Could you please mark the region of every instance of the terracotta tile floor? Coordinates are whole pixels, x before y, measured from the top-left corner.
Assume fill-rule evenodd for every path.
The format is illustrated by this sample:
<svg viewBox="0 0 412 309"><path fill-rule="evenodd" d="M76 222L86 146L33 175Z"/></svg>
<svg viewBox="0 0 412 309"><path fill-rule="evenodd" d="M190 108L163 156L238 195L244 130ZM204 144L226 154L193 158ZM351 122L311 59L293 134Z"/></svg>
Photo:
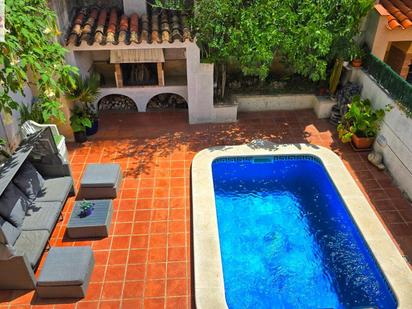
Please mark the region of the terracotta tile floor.
<svg viewBox="0 0 412 309"><path fill-rule="evenodd" d="M392 183L390 176L377 170L367 162L366 154L354 152L349 145L343 145L338 141L333 127L324 120L318 120L310 109L305 111L252 113L240 114L236 124L217 124L187 125L187 113L148 113L134 114L118 113L102 115L99 133L83 145L69 145L70 157L74 179L77 185L87 163L114 162L121 164L124 174L124 179L120 195L114 202L115 210L110 231L110 237L98 240L73 241L65 237L65 228L75 200L71 197L64 208L64 221L58 224L51 238L51 246L68 246L91 245L94 251L96 263L86 299L76 302L69 300L40 300L33 292L1 291L0 296L3 302L0 307L23 308L33 305L60 308L141 308L186 308L192 305L190 210L190 169L191 161L195 153L209 146L247 143L254 139L265 139L280 143L308 142L330 148L340 156L382 220L405 255L412 259L412 206Z"/></svg>

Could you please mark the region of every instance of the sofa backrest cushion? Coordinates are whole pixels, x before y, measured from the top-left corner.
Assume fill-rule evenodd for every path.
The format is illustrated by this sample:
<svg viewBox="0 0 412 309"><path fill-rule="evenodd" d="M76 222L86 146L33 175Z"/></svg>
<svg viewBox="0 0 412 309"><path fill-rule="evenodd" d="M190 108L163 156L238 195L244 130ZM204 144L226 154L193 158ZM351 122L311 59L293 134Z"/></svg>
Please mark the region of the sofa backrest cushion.
<svg viewBox="0 0 412 309"><path fill-rule="evenodd" d="M16 227L7 221L0 217L0 243L5 245L7 245L5 244L14 245L18 237L20 236L21 230Z"/></svg>
<svg viewBox="0 0 412 309"><path fill-rule="evenodd" d="M25 161L19 170L17 174L13 179L14 184L27 196L29 200L34 201L34 200L42 188L44 184L44 179L30 162Z"/></svg>
<svg viewBox="0 0 412 309"><path fill-rule="evenodd" d="M22 192L11 182L6 188L0 198L0 216L19 229L22 226L27 209L31 203L28 199L23 192Z"/></svg>

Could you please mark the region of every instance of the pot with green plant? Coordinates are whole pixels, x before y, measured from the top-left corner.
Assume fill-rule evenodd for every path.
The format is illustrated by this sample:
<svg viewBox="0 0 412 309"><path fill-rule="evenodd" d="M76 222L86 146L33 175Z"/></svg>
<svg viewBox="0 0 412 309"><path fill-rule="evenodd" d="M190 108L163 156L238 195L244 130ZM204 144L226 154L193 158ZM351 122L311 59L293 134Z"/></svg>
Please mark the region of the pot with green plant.
<svg viewBox="0 0 412 309"><path fill-rule="evenodd" d="M372 110L372 106L371 101L367 99L363 100L359 96L355 96L352 101L348 106L348 110L345 114L342 121L338 125L337 129L340 139L343 143L352 142L354 146L359 149L367 149L371 147L380 128L380 125L385 115L385 109ZM386 109L388 112L389 108Z"/></svg>
<svg viewBox="0 0 412 309"><path fill-rule="evenodd" d="M80 202L80 211L78 215L81 218L87 217L87 216L91 215L94 209L94 203L90 201L86 200L84 200Z"/></svg>
<svg viewBox="0 0 412 309"><path fill-rule="evenodd" d="M87 112L81 107L77 105L71 110L72 114L70 118L70 122L72 129L74 133L74 137L76 142L81 143L85 142L87 140L86 129L92 127L92 123Z"/></svg>
<svg viewBox="0 0 412 309"><path fill-rule="evenodd" d="M351 62L352 67L357 68L358 68L362 67L362 63L363 63L362 59L363 59L365 55L365 51L357 45L353 45L350 52Z"/></svg>
<svg viewBox="0 0 412 309"><path fill-rule="evenodd" d="M98 129L98 114L95 105L94 105L100 93L100 77L98 74L94 73L85 79L78 75L75 79L75 87L67 94L68 98L75 102L75 105L80 106L83 108L91 122L91 127L86 127L86 135L90 136L96 133Z"/></svg>

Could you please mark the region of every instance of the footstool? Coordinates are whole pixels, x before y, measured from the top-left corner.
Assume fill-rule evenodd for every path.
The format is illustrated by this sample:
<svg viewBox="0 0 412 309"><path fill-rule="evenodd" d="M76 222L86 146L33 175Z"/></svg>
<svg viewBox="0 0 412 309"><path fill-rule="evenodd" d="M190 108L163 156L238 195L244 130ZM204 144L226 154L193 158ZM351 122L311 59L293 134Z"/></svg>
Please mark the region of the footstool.
<svg viewBox="0 0 412 309"><path fill-rule="evenodd" d="M80 189L78 195L78 199L109 199L116 198L121 184L122 178L122 174L121 169L119 164L87 164L85 171L80 183Z"/></svg>
<svg viewBox="0 0 412 309"><path fill-rule="evenodd" d="M83 247L52 247L49 251L37 282L37 291L39 297L46 298L81 298L85 297L89 282L94 266L94 258L92 250L88 245Z"/></svg>

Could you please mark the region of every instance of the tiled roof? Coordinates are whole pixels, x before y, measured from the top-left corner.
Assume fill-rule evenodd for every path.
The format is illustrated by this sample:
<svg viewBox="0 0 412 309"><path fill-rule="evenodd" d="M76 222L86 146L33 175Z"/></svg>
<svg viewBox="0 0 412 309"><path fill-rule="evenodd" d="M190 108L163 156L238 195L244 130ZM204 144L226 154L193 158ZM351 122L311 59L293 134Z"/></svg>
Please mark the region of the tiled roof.
<svg viewBox="0 0 412 309"><path fill-rule="evenodd" d="M412 0L380 0L380 5L379 4L375 6L378 12L382 15L386 15L388 20L388 26L390 29L394 29L398 28L405 29L412 27ZM379 6L382 5L383 8Z"/></svg>
<svg viewBox="0 0 412 309"><path fill-rule="evenodd" d="M162 10L161 14L154 13L150 16L146 15L138 16L138 14L133 14L129 17L121 14L116 8L109 9L87 8L81 8L76 14L69 32L66 43L68 45L79 45L85 40L89 45L98 44L102 45L123 43L127 44L147 42L148 43L159 43L192 40L186 17L173 11Z"/></svg>

